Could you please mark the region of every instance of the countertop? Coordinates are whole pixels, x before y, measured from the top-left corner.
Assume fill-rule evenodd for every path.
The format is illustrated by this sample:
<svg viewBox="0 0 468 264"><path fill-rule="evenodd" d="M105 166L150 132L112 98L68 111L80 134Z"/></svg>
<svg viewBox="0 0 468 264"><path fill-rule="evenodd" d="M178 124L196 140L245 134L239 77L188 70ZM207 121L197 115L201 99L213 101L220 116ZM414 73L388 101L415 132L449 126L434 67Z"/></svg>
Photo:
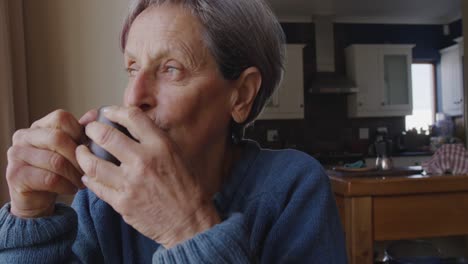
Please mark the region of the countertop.
<svg viewBox="0 0 468 264"><path fill-rule="evenodd" d="M342 165L346 163L353 163L357 161L362 160L376 158L376 155L370 155L359 153L351 153L347 152L339 153L340 152L334 153L328 153L324 154L320 153L309 153L309 154L318 160L321 164L326 165ZM433 152L417 151L419 152L405 152L395 153L390 156L396 158L415 157L429 157L433 155Z"/></svg>
<svg viewBox="0 0 468 264"><path fill-rule="evenodd" d="M431 156L435 153L428 151L420 151L416 152L410 151L406 151L408 152L401 152L394 155L395 156L405 157L418 156Z"/></svg>
<svg viewBox="0 0 468 264"><path fill-rule="evenodd" d="M349 176L339 176L334 170L327 170L334 193L344 196L365 196L369 195L376 196L408 194L433 193L437 193L463 191L468 191L468 175L431 175L415 174L403 176L359 176L357 173Z"/></svg>
<svg viewBox="0 0 468 264"><path fill-rule="evenodd" d="M431 156L435 153L434 152L426 151L405 151L407 152L402 152L394 153L390 156L395 157L407 157L424 156ZM374 158L377 156L373 155L366 155L366 158Z"/></svg>

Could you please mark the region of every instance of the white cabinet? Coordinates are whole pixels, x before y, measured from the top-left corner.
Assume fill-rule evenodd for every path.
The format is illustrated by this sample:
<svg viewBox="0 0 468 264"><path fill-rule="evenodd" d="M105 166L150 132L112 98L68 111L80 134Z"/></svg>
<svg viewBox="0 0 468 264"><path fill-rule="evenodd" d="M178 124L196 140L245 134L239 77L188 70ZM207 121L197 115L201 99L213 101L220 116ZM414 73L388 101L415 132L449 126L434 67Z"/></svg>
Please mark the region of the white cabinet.
<svg viewBox="0 0 468 264"><path fill-rule="evenodd" d="M352 45L346 49L346 61L348 77L355 81L358 88L358 92L348 96L348 117L372 117L395 116L403 116L412 114L412 87L411 74L412 52L413 45L366 45Z"/></svg>
<svg viewBox="0 0 468 264"><path fill-rule="evenodd" d="M265 108L259 117L259 119L304 119L304 95L303 72L303 51L304 45L298 44L287 44L286 49L285 70L282 82L265 106ZM268 76L264 76L264 78L268 78Z"/></svg>
<svg viewBox="0 0 468 264"><path fill-rule="evenodd" d="M455 116L462 115L463 111L463 78L462 67L463 46L462 42L440 51L441 55L441 86L442 108L442 112L451 116Z"/></svg>

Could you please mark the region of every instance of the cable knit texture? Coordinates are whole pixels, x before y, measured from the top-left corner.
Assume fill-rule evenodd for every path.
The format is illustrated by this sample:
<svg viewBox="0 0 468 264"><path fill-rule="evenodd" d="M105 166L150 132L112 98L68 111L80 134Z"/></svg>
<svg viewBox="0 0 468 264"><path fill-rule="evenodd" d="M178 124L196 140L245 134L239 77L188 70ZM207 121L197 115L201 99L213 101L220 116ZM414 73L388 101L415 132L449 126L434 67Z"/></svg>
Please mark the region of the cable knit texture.
<svg viewBox="0 0 468 264"><path fill-rule="evenodd" d="M75 240L77 227L77 217L75 211L71 208L57 203L54 216L35 219L26 219L13 216L10 212L10 204L6 204L0 211L0 263L63 263L71 254L71 243Z"/></svg>
<svg viewBox="0 0 468 264"><path fill-rule="evenodd" d="M276 151L260 149L255 142L245 140L242 158L234 165L231 176L222 189L213 199L223 222L170 249L166 249L140 234L125 222L109 205L98 198L88 190L82 190L76 195L72 209L64 205L57 204L55 215L51 217L31 219L20 219L10 214L8 203L0 211L0 263L178 263L346 263L346 255L343 232L328 179L323 169L317 161L304 153L293 150Z"/></svg>

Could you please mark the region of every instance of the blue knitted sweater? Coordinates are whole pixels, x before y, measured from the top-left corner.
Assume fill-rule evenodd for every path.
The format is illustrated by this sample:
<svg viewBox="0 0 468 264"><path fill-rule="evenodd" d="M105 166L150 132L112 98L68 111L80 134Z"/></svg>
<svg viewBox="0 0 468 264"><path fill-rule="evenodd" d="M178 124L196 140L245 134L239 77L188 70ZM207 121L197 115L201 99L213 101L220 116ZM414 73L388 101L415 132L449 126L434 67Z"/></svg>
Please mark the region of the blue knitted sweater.
<svg viewBox="0 0 468 264"><path fill-rule="evenodd" d="M49 217L30 219L17 218L9 213L9 203L0 210L0 263L186 263L346 263L346 255L343 232L327 176L318 162L302 152L291 150L276 151L262 149L254 142L246 140L242 157L234 166L230 178L221 191L215 196L214 200L223 222L170 249L166 249L140 234L130 226L106 203L101 200L88 190L82 190L76 196L71 208L57 203L55 215Z"/></svg>

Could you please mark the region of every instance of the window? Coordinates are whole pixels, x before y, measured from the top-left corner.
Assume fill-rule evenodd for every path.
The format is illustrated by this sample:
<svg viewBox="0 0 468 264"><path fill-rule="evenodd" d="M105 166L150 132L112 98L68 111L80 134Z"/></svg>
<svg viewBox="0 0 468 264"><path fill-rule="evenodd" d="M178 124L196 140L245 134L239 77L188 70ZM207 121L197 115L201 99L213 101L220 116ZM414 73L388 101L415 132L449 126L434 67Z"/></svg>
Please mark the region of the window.
<svg viewBox="0 0 468 264"><path fill-rule="evenodd" d="M434 65L430 63L416 63L412 65L412 94L413 114L406 117L406 130L416 129L419 133L421 130L428 131L429 126L434 124L435 112L435 88Z"/></svg>

